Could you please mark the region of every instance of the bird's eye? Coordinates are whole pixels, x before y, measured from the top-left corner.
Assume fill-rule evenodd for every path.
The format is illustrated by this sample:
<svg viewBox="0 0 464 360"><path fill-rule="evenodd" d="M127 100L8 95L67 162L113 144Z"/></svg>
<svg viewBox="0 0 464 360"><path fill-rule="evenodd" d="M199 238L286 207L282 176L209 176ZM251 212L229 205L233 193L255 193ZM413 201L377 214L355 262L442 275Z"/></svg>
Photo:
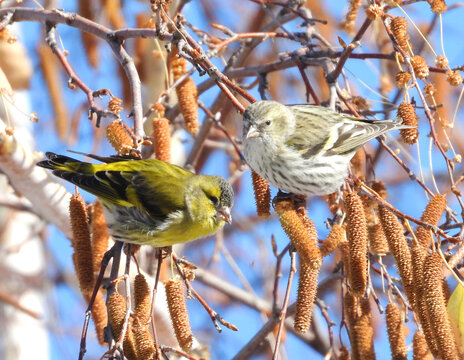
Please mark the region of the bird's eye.
<svg viewBox="0 0 464 360"><path fill-rule="evenodd" d="M219 204L219 200L216 196L210 195L208 195L208 197L212 203L216 206Z"/></svg>
<svg viewBox="0 0 464 360"><path fill-rule="evenodd" d="M269 119L265 121L265 123L267 126L271 125L271 119L270 121Z"/></svg>

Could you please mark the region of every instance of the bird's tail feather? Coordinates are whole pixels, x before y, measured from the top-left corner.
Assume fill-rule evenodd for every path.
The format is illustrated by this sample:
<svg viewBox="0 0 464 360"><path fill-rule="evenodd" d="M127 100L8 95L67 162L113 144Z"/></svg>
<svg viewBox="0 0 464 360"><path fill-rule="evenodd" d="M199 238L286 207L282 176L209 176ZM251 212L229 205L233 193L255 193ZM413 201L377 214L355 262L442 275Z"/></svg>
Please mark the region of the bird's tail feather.
<svg viewBox="0 0 464 360"><path fill-rule="evenodd" d="M62 155L57 154L50 152L45 153L47 160L41 161L37 163L37 167L38 166L49 169L56 170L60 170L70 172L74 172L78 171L84 163L78 160Z"/></svg>

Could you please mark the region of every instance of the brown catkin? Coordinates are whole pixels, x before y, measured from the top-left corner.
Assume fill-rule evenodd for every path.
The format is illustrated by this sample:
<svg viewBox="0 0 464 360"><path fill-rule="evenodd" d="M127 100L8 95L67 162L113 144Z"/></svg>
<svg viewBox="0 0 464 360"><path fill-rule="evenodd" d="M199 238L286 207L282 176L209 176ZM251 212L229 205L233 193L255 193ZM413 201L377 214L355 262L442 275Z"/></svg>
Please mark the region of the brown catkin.
<svg viewBox="0 0 464 360"><path fill-rule="evenodd" d="M85 202L84 201L79 193L72 195L69 207L73 239L72 244L74 248L74 258L77 276L81 292L85 295L93 292L94 284L94 275L92 257L92 250L90 238L90 232L88 224L88 219Z"/></svg>
<svg viewBox="0 0 464 360"><path fill-rule="evenodd" d="M101 289L98 290L92 309L91 313L92 319L94 323L97 335L98 340L100 345L104 345L104 329L107 325L108 321L108 317L106 303ZM89 293L84 295L88 304L92 294Z"/></svg>
<svg viewBox="0 0 464 360"><path fill-rule="evenodd" d="M376 359L375 354L373 338L374 338L374 331L372 325L372 317L369 300L368 298L361 298L359 301L360 310L357 318L355 319L353 329L354 339L359 355L358 359L363 360L367 360ZM355 359L357 358L353 356Z"/></svg>
<svg viewBox="0 0 464 360"><path fill-rule="evenodd" d="M100 272L101 262L103 257L105 253L108 249L109 239L109 234L107 225L104 213L103 207L100 202L96 200L93 205L90 215L91 215L91 228L92 236L91 240L92 244L93 264L94 272Z"/></svg>
<svg viewBox="0 0 464 360"><path fill-rule="evenodd" d="M82 41L87 59L92 68L96 69L99 64L98 43L98 39L95 35L88 32L82 31L81 33ZM85 18L91 20L95 20L95 15L93 11L92 12L93 7L92 5L93 1L89 0L78 0L78 13Z"/></svg>
<svg viewBox="0 0 464 360"><path fill-rule="evenodd" d="M413 337L413 360L432 360L433 357L429 350L424 334L419 328L415 333Z"/></svg>
<svg viewBox="0 0 464 360"><path fill-rule="evenodd" d="M401 310L399 308L395 303L389 302L385 310L387 330L392 356L392 360L407 360L407 352L404 327Z"/></svg>
<svg viewBox="0 0 464 360"><path fill-rule="evenodd" d="M398 72L395 76L395 83L397 88L401 89L407 87L408 83L411 81L412 77L410 73L408 72L400 71L402 72Z"/></svg>
<svg viewBox="0 0 464 360"><path fill-rule="evenodd" d="M408 44L409 36L407 33L408 25L406 19L403 17L394 17L390 23L390 27L391 31L395 38L399 46L403 51L408 52Z"/></svg>
<svg viewBox="0 0 464 360"><path fill-rule="evenodd" d="M187 352L192 348L193 337L191 330L183 288L182 282L177 277L176 279L165 281L166 296L172 324L179 344L182 349Z"/></svg>
<svg viewBox="0 0 464 360"><path fill-rule="evenodd" d="M350 269L349 262L350 258L349 249L349 242L345 239L339 243L339 248L341 252L344 269L346 274L346 278L349 279L350 277Z"/></svg>
<svg viewBox="0 0 464 360"><path fill-rule="evenodd" d="M379 18L383 16L384 14L383 8L380 6L376 4L372 4L370 5L369 5L365 12L367 17L371 20L373 21L377 18Z"/></svg>
<svg viewBox="0 0 464 360"><path fill-rule="evenodd" d="M350 8L346 16L346 17L345 21L341 24L342 27L347 33L351 34L354 32L355 24L356 19L358 15L358 11L362 4L362 0L350 0Z"/></svg>
<svg viewBox="0 0 464 360"><path fill-rule="evenodd" d="M420 220L431 225L438 225L438 222L446 208L446 198L440 194L436 194L431 198L424 211ZM420 244L426 248L428 248L433 240L430 230L422 226L418 226L416 230L416 236Z"/></svg>
<svg viewBox="0 0 464 360"><path fill-rule="evenodd" d="M294 322L294 328L297 333L303 334L309 329L311 321L312 312L312 308L316 295L319 270L318 268L314 268L311 264L307 263L304 258L300 258L300 268L298 288L296 304L296 310Z"/></svg>
<svg viewBox="0 0 464 360"><path fill-rule="evenodd" d="M437 90L433 84L431 83L427 83L424 87L424 92L427 97L432 98L433 98L437 91Z"/></svg>
<svg viewBox="0 0 464 360"><path fill-rule="evenodd" d="M320 249L322 257L328 256L330 254L335 250L342 241L345 241L346 236L346 232L344 228L338 224L334 224L329 235L328 236L325 241L321 244Z"/></svg>
<svg viewBox="0 0 464 360"><path fill-rule="evenodd" d="M343 299L343 308L345 316L345 320L347 321L347 328L349 333L349 337L351 341L351 345L352 357L354 359L360 359L360 356L355 334L354 329L355 324L358 317L358 311L359 299L353 296L350 292L346 292Z"/></svg>
<svg viewBox="0 0 464 360"><path fill-rule="evenodd" d="M187 132L193 136L197 134L199 129L198 118L197 88L193 80L189 76L176 87L176 92L180 111L183 116L185 125ZM176 81L187 72L186 63L185 59L177 56L177 50L172 50L168 57L169 65L172 71L174 81Z"/></svg>
<svg viewBox="0 0 464 360"><path fill-rule="evenodd" d="M126 332L126 335L123 344L124 358L127 358L127 360L138 360L141 359L137 356L136 341L134 330L133 322L134 322L132 318L130 318ZM149 360L149 357L145 358Z"/></svg>
<svg viewBox="0 0 464 360"><path fill-rule="evenodd" d="M425 259L427 255L427 250L421 245L415 241L414 241L411 248L411 252L413 269L413 276L415 292L415 301L414 310L418 316L421 325L428 345L427 348L431 351L434 356L438 356L438 350L433 331L430 324L425 298L423 294L424 293L423 284L423 272Z"/></svg>
<svg viewBox="0 0 464 360"><path fill-rule="evenodd" d="M118 117L119 117L119 112L123 110L123 107L121 105L123 102L123 100L113 96L111 96L108 106L108 109L112 112Z"/></svg>
<svg viewBox="0 0 464 360"><path fill-rule="evenodd" d="M121 340L120 338L123 324L126 311L126 303L124 297L116 290L109 296L107 304L108 310L109 323L111 327L113 338L117 341Z"/></svg>
<svg viewBox="0 0 464 360"><path fill-rule="evenodd" d="M340 348L339 354L337 358L337 360L349 360L351 359L350 354L348 348L343 346L343 347Z"/></svg>
<svg viewBox="0 0 464 360"><path fill-rule="evenodd" d="M153 359L153 355L155 351L154 339L151 333L150 333L148 324L144 324L138 319L136 319L133 324L133 334L137 356L137 360L145 360L145 359L149 360Z"/></svg>
<svg viewBox="0 0 464 360"><path fill-rule="evenodd" d="M411 58L411 63L413 67L416 77L420 79L424 79L428 77L429 75L429 69L427 64L425 60L422 56L416 55L415 56Z"/></svg>
<svg viewBox="0 0 464 360"><path fill-rule="evenodd" d="M385 256L389 251L388 242L382 227L381 223L368 224L369 252L374 255Z"/></svg>
<svg viewBox="0 0 464 360"><path fill-rule="evenodd" d="M258 174L252 170L251 172L252 176L252 182L254 191L254 195L257 209L257 216L263 219L267 219L270 215L271 193L270 186L268 182Z"/></svg>
<svg viewBox="0 0 464 360"><path fill-rule="evenodd" d="M54 113L56 130L60 139L64 141L68 134L68 121L69 117L68 110L66 103L63 98L63 88L62 88L60 75L58 61L48 45L40 45L37 50L40 62L40 67L48 90Z"/></svg>
<svg viewBox="0 0 464 360"><path fill-rule="evenodd" d="M442 360L456 360L459 358L451 324L448 315L442 287L442 259L438 253L433 252L427 255L424 264L424 275L423 279L424 291L424 295L426 302L430 324L433 330L438 347L439 357Z"/></svg>
<svg viewBox="0 0 464 360"><path fill-rule="evenodd" d="M447 57L443 55L437 55L435 60L436 66L440 69L444 69L448 68L449 64Z"/></svg>
<svg viewBox="0 0 464 360"><path fill-rule="evenodd" d="M134 311L137 316L139 320L142 324L146 324L149 322L151 314L151 302L150 291L149 286L143 274L137 274L134 281Z"/></svg>
<svg viewBox="0 0 464 360"><path fill-rule="evenodd" d="M411 305L414 306L414 290L411 254L403 232L403 227L399 222L397 218L394 214L384 207L379 207L379 211L382 227L388 242L389 248L391 253L395 259L406 295Z"/></svg>
<svg viewBox="0 0 464 360"><path fill-rule="evenodd" d="M417 142L419 136L418 129L418 118L416 114L413 106L409 102L403 101L399 106L397 112L397 116L403 120L403 125L413 126L413 128L403 129L400 130L401 138L404 143L409 144L413 144Z"/></svg>
<svg viewBox="0 0 464 360"><path fill-rule="evenodd" d="M169 163L171 160L171 140L170 123L168 119L164 117L157 117L152 119L153 130L154 146L154 150L156 158L162 161Z"/></svg>
<svg viewBox="0 0 464 360"><path fill-rule="evenodd" d="M448 83L453 86L456 87L460 86L463 82L463 79L459 71L455 71L449 70L446 73Z"/></svg>
<svg viewBox="0 0 464 360"><path fill-rule="evenodd" d="M119 155L125 155L129 154L133 146L133 142L131 137L124 128L121 124L121 120L115 120L108 125L106 129L106 134L107 138L112 146L117 151Z"/></svg>
<svg viewBox="0 0 464 360"><path fill-rule="evenodd" d="M362 201L358 194L353 192L346 195L344 200L347 214L347 236L349 244L349 250L350 258L349 263L350 271L348 272L349 278L350 289L355 296L360 296L364 295L367 285L368 274L367 251L368 242L366 218Z"/></svg>
<svg viewBox="0 0 464 360"><path fill-rule="evenodd" d="M370 186L371 186L372 190L374 190L382 199L386 199L388 195L386 186L384 182L380 180L376 180L378 181L373 181Z"/></svg>
<svg viewBox="0 0 464 360"><path fill-rule="evenodd" d="M444 0L432 0L434 1L429 1L431 8L432 12L440 14L446 11L447 10L447 6Z"/></svg>
<svg viewBox="0 0 464 360"><path fill-rule="evenodd" d="M322 264L322 258L320 250L317 245L318 241L316 232L313 224L313 229L306 227L303 220L294 208L293 204L289 201L281 201L275 205L275 211L279 214L281 225L302 259L302 261L316 269L320 268Z"/></svg>

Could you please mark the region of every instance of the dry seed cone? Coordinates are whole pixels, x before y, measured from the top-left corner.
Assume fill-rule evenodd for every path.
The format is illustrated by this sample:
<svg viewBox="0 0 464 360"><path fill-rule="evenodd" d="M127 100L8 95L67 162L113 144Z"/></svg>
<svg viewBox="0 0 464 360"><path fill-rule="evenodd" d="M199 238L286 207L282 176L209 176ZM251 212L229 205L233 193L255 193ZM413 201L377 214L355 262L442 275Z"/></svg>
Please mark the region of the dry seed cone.
<svg viewBox="0 0 464 360"><path fill-rule="evenodd" d="M367 248L368 244L367 227L363 204L361 198L355 193L350 193L345 196L345 204L347 212L347 236L349 244L349 252L350 256L349 263L350 270L348 273L349 277L350 291L352 291L355 296L361 296L365 293L367 286L368 269L367 268Z"/></svg>
<svg viewBox="0 0 464 360"><path fill-rule="evenodd" d="M296 311L294 323L294 328L297 333L304 333L309 329L311 321L312 312L312 308L316 295L319 270L314 268L309 264L305 263L303 258L300 261L300 267L297 299L296 304Z"/></svg>
<svg viewBox="0 0 464 360"><path fill-rule="evenodd" d="M188 352L191 348L193 340L187 309L182 282L178 278L165 282L166 295L172 323L179 345L184 351Z"/></svg>
<svg viewBox="0 0 464 360"><path fill-rule="evenodd" d="M411 305L414 306L414 289L412 269L412 262L409 247L403 233L403 227L399 222L396 216L386 208L380 206L379 211L382 226L387 239L390 251L395 259L407 297Z"/></svg>
<svg viewBox="0 0 464 360"><path fill-rule="evenodd" d="M437 343L439 358L445 360L458 360L459 358L451 324L448 315L442 285L442 260L439 254L435 253L430 253L426 258L424 264L424 295L426 302L430 324L433 330L434 336Z"/></svg>

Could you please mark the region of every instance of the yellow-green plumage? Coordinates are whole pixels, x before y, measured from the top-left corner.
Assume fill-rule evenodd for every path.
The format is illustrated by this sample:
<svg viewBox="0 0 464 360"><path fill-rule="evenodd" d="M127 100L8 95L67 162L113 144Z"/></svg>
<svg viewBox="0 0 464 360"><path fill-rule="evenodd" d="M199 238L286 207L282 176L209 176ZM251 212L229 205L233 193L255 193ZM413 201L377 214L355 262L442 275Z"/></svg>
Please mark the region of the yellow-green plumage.
<svg viewBox="0 0 464 360"><path fill-rule="evenodd" d="M196 175L182 168L155 159L139 160L118 160L104 164L94 164L82 162L65 156L47 153L48 160L40 162L36 165L53 170L53 174L73 183L98 197L104 206L109 229L113 237L117 240L160 247L189 241L212 234L221 228L226 221L230 221L230 210L233 204L233 191L225 179L218 176Z"/></svg>

